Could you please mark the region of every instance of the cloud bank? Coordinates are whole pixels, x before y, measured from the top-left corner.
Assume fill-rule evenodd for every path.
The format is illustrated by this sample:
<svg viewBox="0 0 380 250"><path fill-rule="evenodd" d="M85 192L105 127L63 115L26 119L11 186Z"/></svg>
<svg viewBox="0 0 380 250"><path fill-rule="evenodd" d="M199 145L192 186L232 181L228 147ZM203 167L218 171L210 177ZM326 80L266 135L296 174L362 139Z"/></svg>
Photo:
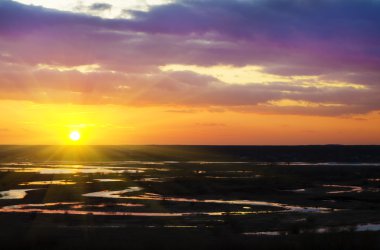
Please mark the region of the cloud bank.
<svg viewBox="0 0 380 250"><path fill-rule="evenodd" d="M292 113L334 115L371 112L380 109L380 0L317 0L313 1L271 0L248 1L244 0L183 0L160 5L155 5L144 11L126 9L129 18L105 19L85 13L77 13L56 10L4 0L0 0L0 98L44 102L91 104L107 103L138 106L157 105L200 107L217 107L254 112ZM92 11L106 11L114 7L100 1L91 5Z"/></svg>

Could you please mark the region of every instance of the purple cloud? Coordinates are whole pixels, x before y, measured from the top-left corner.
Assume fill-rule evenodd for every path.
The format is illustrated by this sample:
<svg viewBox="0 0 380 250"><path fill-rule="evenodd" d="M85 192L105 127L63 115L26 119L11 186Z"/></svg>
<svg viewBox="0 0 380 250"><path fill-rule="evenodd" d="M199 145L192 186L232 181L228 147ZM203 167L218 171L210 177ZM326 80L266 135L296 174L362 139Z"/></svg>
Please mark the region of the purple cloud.
<svg viewBox="0 0 380 250"><path fill-rule="evenodd" d="M148 12L132 11L133 19L103 19L86 15L63 12L1 0L0 5L0 98L40 100L30 93L39 91L51 94L49 101L66 102L63 92L75 92L77 96L69 101L81 103L108 103L140 105L248 106L254 106L274 100L289 99L317 103L337 103L343 106L327 106L315 108L285 108L273 107L273 111L329 114L352 113L361 113L379 109L380 31L380 1L338 0L299 1L281 0L252 1L210 0L180 1L151 8ZM233 65L237 67L248 65L259 65L265 73L281 76L296 76L315 75L321 81L335 81L362 85L363 89L347 88L321 88L310 83L307 87L283 81L258 84L238 85L226 83L212 77L191 72L162 72L158 67L170 64L179 64L207 66L218 65ZM37 67L42 64L69 67L84 65L99 65L100 71L83 73L74 70L64 71L42 70Z"/></svg>

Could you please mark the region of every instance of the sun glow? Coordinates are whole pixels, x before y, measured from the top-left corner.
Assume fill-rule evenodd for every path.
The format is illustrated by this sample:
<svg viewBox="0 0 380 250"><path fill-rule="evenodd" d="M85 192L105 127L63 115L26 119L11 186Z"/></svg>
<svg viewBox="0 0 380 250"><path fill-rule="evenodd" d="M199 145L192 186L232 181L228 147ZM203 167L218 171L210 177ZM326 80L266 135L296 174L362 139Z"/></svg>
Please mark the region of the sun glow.
<svg viewBox="0 0 380 250"><path fill-rule="evenodd" d="M79 132L77 131L72 131L69 136L72 141L77 141L79 140L81 136Z"/></svg>

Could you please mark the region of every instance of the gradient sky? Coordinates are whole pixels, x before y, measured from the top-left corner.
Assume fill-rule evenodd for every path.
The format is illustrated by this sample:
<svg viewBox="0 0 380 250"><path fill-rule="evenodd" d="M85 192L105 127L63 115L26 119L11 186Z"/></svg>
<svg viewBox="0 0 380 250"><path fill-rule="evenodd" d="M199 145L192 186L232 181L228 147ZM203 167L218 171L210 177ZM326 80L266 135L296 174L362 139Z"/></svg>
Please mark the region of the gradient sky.
<svg viewBox="0 0 380 250"><path fill-rule="evenodd" d="M380 144L380 0L148 0L144 1L60 0L0 0L0 144L66 144L71 130L81 131L83 144L325 144Z"/></svg>

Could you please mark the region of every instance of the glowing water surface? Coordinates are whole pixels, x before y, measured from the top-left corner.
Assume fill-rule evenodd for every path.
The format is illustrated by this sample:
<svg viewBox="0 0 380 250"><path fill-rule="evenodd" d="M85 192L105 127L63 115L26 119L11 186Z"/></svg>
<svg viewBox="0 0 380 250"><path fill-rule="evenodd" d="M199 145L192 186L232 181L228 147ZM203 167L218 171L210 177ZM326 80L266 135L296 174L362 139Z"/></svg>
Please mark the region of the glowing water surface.
<svg viewBox="0 0 380 250"><path fill-rule="evenodd" d="M122 198L122 196L121 195L126 193L133 192L141 191L143 189L139 187L130 187L128 188L123 190L115 191L102 191L83 194L83 196L88 197L108 198Z"/></svg>
<svg viewBox="0 0 380 250"><path fill-rule="evenodd" d="M18 185L22 186L37 185L72 185L76 184L76 182L64 180L53 180L49 181L37 181L25 182Z"/></svg>
<svg viewBox="0 0 380 250"><path fill-rule="evenodd" d="M13 189L15 190L0 191L0 199L7 200L18 199L22 199L26 196L28 191L37 190L35 189Z"/></svg>
<svg viewBox="0 0 380 250"><path fill-rule="evenodd" d="M82 215L107 216L130 216L153 217L170 217L193 216L199 216L204 215L213 216L234 215L242 215L251 214L268 213L265 211L247 212L243 211L223 212L134 212L112 211L86 210L77 210L84 208L103 208L108 206L106 204L92 205L87 205L80 202L59 202L57 203L29 204L22 204L7 206L0 208L0 212L7 213L31 213L54 214ZM111 205L116 206L122 206L126 207L143 206L142 204L124 204L117 203ZM57 206L60 208L53 208Z"/></svg>
<svg viewBox="0 0 380 250"><path fill-rule="evenodd" d="M95 181L102 182L122 182L125 180L119 179L94 179Z"/></svg>
<svg viewBox="0 0 380 250"><path fill-rule="evenodd" d="M347 189L345 190L340 190L332 191L326 192L330 194L348 193L354 192L358 193L363 192L363 188L358 186L339 185L323 185L323 187L333 188L340 189Z"/></svg>
<svg viewBox="0 0 380 250"><path fill-rule="evenodd" d="M51 174L97 174L95 173L104 174L138 173L143 173L147 171L155 171L166 172L174 169L162 168L153 168L139 167L125 166L95 165L91 166L87 165L63 165L45 164L47 165L39 164L1 164L0 172L24 172L28 173ZM145 165L149 165L149 163L145 163Z"/></svg>
<svg viewBox="0 0 380 250"><path fill-rule="evenodd" d="M122 196L123 194L137 191L141 191L142 189L138 187L133 187L124 190L116 191L103 191L85 194L82 195L86 197L108 198L121 199L144 200L166 201L177 202L205 203L224 204L241 205L262 206L266 206L280 208L288 211L299 212L328 212L333 210L329 208L317 207L305 207L285 204L281 203L273 202L260 201L244 200L228 200L206 199L197 199L177 197L171 197L163 196L155 194L147 194L136 196Z"/></svg>

